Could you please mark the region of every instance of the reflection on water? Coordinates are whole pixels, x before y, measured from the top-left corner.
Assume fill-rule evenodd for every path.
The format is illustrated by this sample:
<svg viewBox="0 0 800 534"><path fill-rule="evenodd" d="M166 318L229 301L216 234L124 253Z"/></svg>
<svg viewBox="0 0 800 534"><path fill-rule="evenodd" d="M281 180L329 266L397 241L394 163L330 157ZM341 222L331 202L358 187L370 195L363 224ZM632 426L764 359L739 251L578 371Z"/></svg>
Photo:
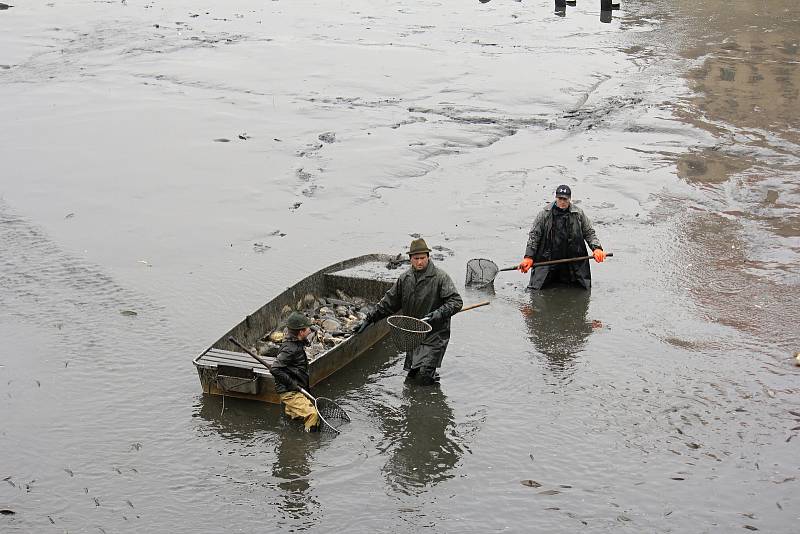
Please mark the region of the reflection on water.
<svg viewBox="0 0 800 534"><path fill-rule="evenodd" d="M280 491L280 505L274 508L286 520L307 520L318 517L314 514L320 509L320 504L311 491L311 465L314 454L321 444L320 434L308 434L282 414L282 408L277 405L215 396L203 395L200 400L197 415L208 423L204 430L210 430L229 440L239 456L251 454L238 449L240 445L257 441L265 446L256 449L269 448L270 442L275 444L275 456L271 471L275 485Z"/></svg>
<svg viewBox="0 0 800 534"><path fill-rule="evenodd" d="M592 332L592 324L586 320L591 292L581 288L565 285L561 285L544 290L531 292L529 302L520 307L529 332L530 339L537 350L546 357L546 363L555 374L564 375L570 373L574 366L574 359L583 349L589 336Z"/></svg>
<svg viewBox="0 0 800 534"><path fill-rule="evenodd" d="M391 457L383 469L389 484L395 489L404 493L411 493L413 489L433 485L454 476L453 469L463 454L463 449L458 442L453 414L445 395L438 387L422 387L414 385L406 385L403 389L401 408L392 412L388 412L383 422L383 427L386 441L392 444Z"/></svg>
<svg viewBox="0 0 800 534"><path fill-rule="evenodd" d="M310 464L313 448L319 441L319 436L310 436L303 432L281 432L275 452L277 456L271 474L281 481L276 485L282 490L282 509L285 516L294 519L310 517L319 509L319 503L314 498L310 490Z"/></svg>

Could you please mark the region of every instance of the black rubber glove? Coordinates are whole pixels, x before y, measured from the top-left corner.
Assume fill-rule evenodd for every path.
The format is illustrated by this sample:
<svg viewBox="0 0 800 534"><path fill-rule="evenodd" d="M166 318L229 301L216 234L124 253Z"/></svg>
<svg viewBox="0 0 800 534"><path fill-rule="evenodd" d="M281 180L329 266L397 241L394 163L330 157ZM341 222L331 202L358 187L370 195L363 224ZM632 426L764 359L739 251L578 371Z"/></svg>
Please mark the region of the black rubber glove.
<svg viewBox="0 0 800 534"><path fill-rule="evenodd" d="M432 325L434 322L438 322L440 318L440 315L438 311L434 310L426 315L421 320L427 323Z"/></svg>

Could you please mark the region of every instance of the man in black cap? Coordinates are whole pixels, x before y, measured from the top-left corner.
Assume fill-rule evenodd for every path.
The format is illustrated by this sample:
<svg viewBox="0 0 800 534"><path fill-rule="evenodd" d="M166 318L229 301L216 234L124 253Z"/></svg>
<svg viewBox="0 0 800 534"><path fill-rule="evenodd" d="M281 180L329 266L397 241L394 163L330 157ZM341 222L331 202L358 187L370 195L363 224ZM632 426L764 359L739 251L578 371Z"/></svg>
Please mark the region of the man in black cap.
<svg viewBox="0 0 800 534"><path fill-rule="evenodd" d="M287 319L288 334L282 345L270 370L275 380L276 391L285 407L285 413L292 418L303 418L306 432L318 431L319 415L314 405L305 395L300 392L300 388L309 391L309 376L308 365L305 347L308 343L307 338L311 332L311 322L306 315L298 312L292 312Z"/></svg>
<svg viewBox="0 0 800 534"><path fill-rule="evenodd" d="M589 219L580 208L571 203L571 189L566 185L559 185L556 189L554 202L543 209L537 216L530 231L524 258L519 265L519 270L526 274L536 262L587 256L586 243L591 248L596 262L604 262L605 254ZM550 283L577 284L589 290L591 286L591 275L589 260L579 262L567 263L559 265L538 267L531 274L528 288L537 290Z"/></svg>
<svg viewBox="0 0 800 534"><path fill-rule="evenodd" d="M369 313L356 333L360 333L371 324L402 310L403 314L421 319L431 325L432 330L424 339L421 345L406 354L404 368L408 373L408 379L418 379L422 385L431 385L439 381L436 369L440 367L450 338L450 317L462 308L463 301L449 275L433 265L429 256L430 250L423 238L412 240L408 253L410 257L411 268L399 276L393 287L389 289L373 311Z"/></svg>

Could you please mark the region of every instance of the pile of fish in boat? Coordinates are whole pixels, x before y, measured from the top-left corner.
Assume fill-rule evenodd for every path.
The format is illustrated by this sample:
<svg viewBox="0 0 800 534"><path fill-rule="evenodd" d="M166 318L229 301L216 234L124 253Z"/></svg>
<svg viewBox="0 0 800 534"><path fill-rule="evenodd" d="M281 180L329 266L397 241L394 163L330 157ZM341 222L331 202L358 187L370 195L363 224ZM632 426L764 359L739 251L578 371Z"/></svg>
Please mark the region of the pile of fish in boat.
<svg viewBox="0 0 800 534"><path fill-rule="evenodd" d="M306 352L309 362L321 354L341 343L351 336L365 318L367 312L373 306L360 297L351 297L340 290L336 290L336 297L318 297L308 292L297 304L296 309L306 314L313 323L312 332L308 339L310 343L306 348ZM277 328L267 333L256 342L256 351L263 356L276 356L280 348L280 344L289 333L284 322ZM282 309L281 316L285 320L293 310L288 304Z"/></svg>

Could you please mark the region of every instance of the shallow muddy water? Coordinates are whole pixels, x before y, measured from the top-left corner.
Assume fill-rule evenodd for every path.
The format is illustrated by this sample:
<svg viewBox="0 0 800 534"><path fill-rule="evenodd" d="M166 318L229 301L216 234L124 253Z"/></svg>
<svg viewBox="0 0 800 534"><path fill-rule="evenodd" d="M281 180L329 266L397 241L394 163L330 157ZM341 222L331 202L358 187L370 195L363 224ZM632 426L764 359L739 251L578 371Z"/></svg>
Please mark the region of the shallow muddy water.
<svg viewBox="0 0 800 534"><path fill-rule="evenodd" d="M792 2L627 1L603 23L598 2L583 2L555 14L552 2L262 2L128 2L20 2L0 14L0 439L0 521L2 532L271 532L275 531L432 532L664 532L795 531L798 520L798 382L800 253L800 7ZM613 258L593 267L592 292L565 289L527 293L524 274L500 272L491 291L463 290L465 304L490 299L491 305L456 316L438 390L403 385L403 356L385 342L316 388L346 407L354 422L336 439L304 434L277 406L203 396L192 359L246 315L304 276L341 259L373 252L401 253L416 233L436 248L437 262L463 287L465 261L482 256L508 266L521 260L531 221L559 183L568 183Z"/></svg>

